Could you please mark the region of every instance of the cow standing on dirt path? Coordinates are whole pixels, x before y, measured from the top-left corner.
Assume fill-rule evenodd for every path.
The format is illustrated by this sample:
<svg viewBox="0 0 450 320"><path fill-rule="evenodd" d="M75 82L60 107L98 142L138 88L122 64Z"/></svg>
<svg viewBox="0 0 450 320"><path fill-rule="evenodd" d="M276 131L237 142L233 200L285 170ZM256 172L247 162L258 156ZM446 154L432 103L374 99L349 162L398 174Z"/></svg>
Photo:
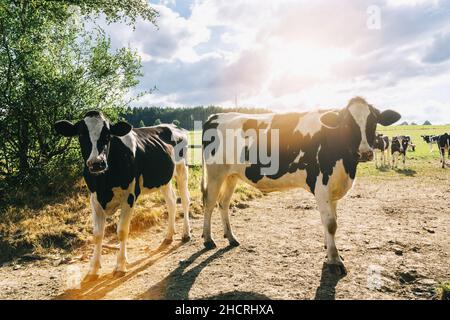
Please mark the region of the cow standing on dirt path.
<svg viewBox="0 0 450 320"><path fill-rule="evenodd" d="M110 123L101 112L91 111L85 115L84 119L74 124L66 120L55 122L55 132L67 137L78 136L84 163L84 179L91 193L90 201L93 215L94 237L94 252L87 278L88 280L97 278L101 263L101 255L106 217L113 215L120 207L121 211L117 232L120 243L116 267L114 272L115 276L122 276L126 272L127 254L126 246L129 232L129 228L134 205L140 194L153 192L158 190L162 192L168 207L169 224L165 242L171 242L175 231L176 196L173 189L171 180L175 176L180 192L184 215L184 228L182 240L186 241L190 240L189 209L188 172L186 160L188 138L185 132L173 125L164 125L142 128L134 128L126 122Z"/></svg>
<svg viewBox="0 0 450 320"><path fill-rule="evenodd" d="M205 248L212 248L216 246L211 234L211 215L218 202L224 228L224 234L231 245L240 245L233 233L229 219L229 204L238 180L242 180L264 192L279 191L300 187L314 194L318 205L325 234L325 243L327 250L327 263L332 272L344 274L346 270L335 243L335 235L337 227L336 204L351 188L355 179L358 162L372 161L373 157L373 145L377 123L387 126L399 120L401 116L397 112L389 110L381 112L361 98L357 97L350 100L347 106L341 110L300 113L251 115L236 113L217 114L210 117L205 124L203 130L203 170L202 185L204 209L204 227L203 234ZM227 151L237 137L247 139L249 144L236 152L241 161L229 162ZM269 163L260 155L267 154L267 150L278 151L279 157L271 160L279 162L277 172L271 172L273 163ZM267 140L266 150L259 150L261 140ZM248 156L257 154L256 160L248 161ZM236 133L233 137L229 134L230 130Z"/></svg>

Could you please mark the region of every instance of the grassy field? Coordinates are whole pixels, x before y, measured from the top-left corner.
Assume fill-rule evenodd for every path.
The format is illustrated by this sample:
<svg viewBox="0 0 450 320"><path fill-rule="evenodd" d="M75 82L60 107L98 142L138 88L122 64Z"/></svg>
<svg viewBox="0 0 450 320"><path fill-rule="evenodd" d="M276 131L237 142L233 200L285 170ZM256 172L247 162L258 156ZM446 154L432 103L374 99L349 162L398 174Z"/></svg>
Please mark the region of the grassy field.
<svg viewBox="0 0 450 320"><path fill-rule="evenodd" d="M37 196L32 193L24 195L26 202L20 205L10 205L0 215L0 261L8 260L26 253L41 255L58 252L69 252L73 249L89 242L91 235L91 222L88 190L81 178L75 185L71 187L71 192L58 197L49 198ZM390 179L396 176L417 176L432 177L442 173L439 163L439 155L436 146L433 153L429 152L429 147L419 136L426 134L439 134L450 131L450 126L395 126L378 129L389 136L404 135L410 135L417 147L415 152L408 152L407 169L393 170L389 168L376 169L373 163L361 164L358 169L358 176L369 176L374 179ZM166 209L162 197L157 193L152 195L140 197L136 207L131 226L132 235L155 225L165 226ZM190 169L189 186L192 198L191 212L193 216L201 216L201 194L200 189L201 167L195 166ZM240 184L234 197L234 205L252 198L261 196L261 193L246 185ZM118 219L118 214L108 220L107 236L115 236L115 226ZM201 164L201 149L190 149L191 163ZM201 145L201 132L191 132L191 144Z"/></svg>
<svg viewBox="0 0 450 320"><path fill-rule="evenodd" d="M431 152L428 144L424 142L421 136L424 135L439 135L446 132L450 133L450 125L445 126L401 126L379 127L378 132L385 134L391 138L395 136L404 135L411 136L412 141L416 146L416 150L413 152L408 150L407 157L406 166L405 170L400 162L399 169L393 170L386 167L376 169L373 163L369 163L361 164L358 168L358 176L371 176L378 179L389 178L397 175L416 176L414 175L425 176L432 176L443 171L440 166L440 158L437 146L434 143L433 152Z"/></svg>

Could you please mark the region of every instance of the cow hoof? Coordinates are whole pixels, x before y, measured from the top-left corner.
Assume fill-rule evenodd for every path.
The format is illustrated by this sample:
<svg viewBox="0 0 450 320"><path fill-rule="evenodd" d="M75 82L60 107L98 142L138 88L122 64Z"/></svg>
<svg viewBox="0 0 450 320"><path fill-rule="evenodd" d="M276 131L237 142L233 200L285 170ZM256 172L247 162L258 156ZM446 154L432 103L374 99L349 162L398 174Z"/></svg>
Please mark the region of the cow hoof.
<svg viewBox="0 0 450 320"><path fill-rule="evenodd" d="M82 281L84 283L92 282L97 280L98 278L99 280L99 275L97 274L87 274Z"/></svg>
<svg viewBox="0 0 450 320"><path fill-rule="evenodd" d="M184 235L182 238L182 242L185 243L190 241L191 240L191 236L189 235Z"/></svg>
<svg viewBox="0 0 450 320"><path fill-rule="evenodd" d="M125 276L126 274L126 272L124 271L115 270L113 273L113 277L116 278L120 278Z"/></svg>
<svg viewBox="0 0 450 320"><path fill-rule="evenodd" d="M204 245L206 249L210 250L216 248L216 245L214 241L213 240L209 240L209 241L204 242Z"/></svg>
<svg viewBox="0 0 450 320"><path fill-rule="evenodd" d="M240 243L235 239L231 239L233 240L229 240L229 245L233 247L236 247L240 245Z"/></svg>
<svg viewBox="0 0 450 320"><path fill-rule="evenodd" d="M342 264L328 264L328 270L329 270L331 274L338 276L345 276L347 273L347 271L344 265Z"/></svg>

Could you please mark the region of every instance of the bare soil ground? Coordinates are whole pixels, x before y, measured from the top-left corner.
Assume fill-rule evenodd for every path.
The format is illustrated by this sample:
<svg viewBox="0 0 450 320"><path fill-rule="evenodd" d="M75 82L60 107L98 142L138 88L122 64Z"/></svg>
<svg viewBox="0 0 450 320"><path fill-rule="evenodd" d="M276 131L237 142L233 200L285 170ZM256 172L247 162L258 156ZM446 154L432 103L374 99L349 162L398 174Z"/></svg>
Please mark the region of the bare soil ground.
<svg viewBox="0 0 450 320"><path fill-rule="evenodd" d="M164 247L158 246L164 237L165 226L153 228L132 238L129 244L129 272L122 278L112 278L116 251L116 239L111 239L104 250L102 274L98 280L82 284L76 289L78 282L87 269L91 249L88 245L69 256L26 262L9 263L0 268L0 299L433 299L436 285L450 279L450 174L431 178L402 176L397 179L379 180L360 178L348 196L339 203L337 244L349 272L345 277L332 276L324 265L325 255L320 217L313 197L304 191L296 190L285 193L275 193L234 208L231 223L242 245L236 248L228 247L226 240L222 238L222 228L218 211L213 214L213 233L219 248L204 251L201 238L202 216L195 216L192 221L194 239L188 244L181 244L181 220L177 222L179 233L172 244Z"/></svg>

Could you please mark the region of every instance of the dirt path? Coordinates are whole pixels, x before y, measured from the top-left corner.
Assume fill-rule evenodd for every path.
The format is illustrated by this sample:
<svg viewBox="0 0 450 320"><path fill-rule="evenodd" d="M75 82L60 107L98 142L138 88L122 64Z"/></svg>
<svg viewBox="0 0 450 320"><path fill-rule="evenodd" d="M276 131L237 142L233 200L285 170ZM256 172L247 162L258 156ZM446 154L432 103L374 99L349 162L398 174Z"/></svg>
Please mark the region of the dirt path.
<svg viewBox="0 0 450 320"><path fill-rule="evenodd" d="M105 248L102 275L97 281L80 285L80 289L66 290L72 280L75 284L87 269L90 247L75 253L72 261L37 261L19 266L9 265L0 268L0 299L7 299L238 299L431 299L437 283L450 279L450 178L446 176L430 180L404 176L396 181L375 182L360 178L350 195L339 204L337 242L349 273L344 279L330 276L324 267L325 255L320 217L312 196L301 190L273 194L248 203L248 208L234 209L232 220L235 233L241 242L241 247L230 248L222 237L222 229L218 212L214 214L213 233L219 248L209 251L203 250L201 235L202 216L192 220L194 240L187 244L181 244L179 233L171 246L157 248L164 236L165 228L155 228L130 240L129 265L127 276L115 280L111 275L115 260L115 248ZM181 232L181 220L176 225Z"/></svg>

